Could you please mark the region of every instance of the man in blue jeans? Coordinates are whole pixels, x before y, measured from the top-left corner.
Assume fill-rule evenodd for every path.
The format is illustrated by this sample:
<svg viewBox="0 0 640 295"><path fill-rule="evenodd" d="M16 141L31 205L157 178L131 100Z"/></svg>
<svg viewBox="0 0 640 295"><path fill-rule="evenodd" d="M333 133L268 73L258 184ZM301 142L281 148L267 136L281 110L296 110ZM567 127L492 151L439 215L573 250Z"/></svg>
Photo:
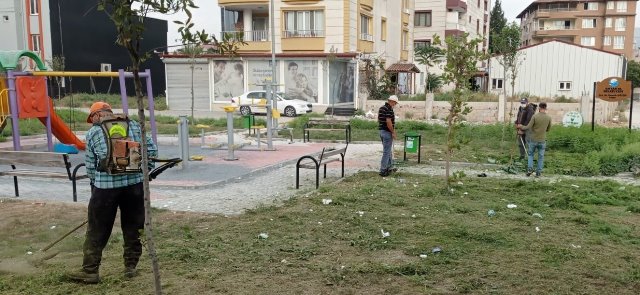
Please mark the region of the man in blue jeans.
<svg viewBox="0 0 640 295"><path fill-rule="evenodd" d="M398 97L395 95L391 95L386 103L379 109L378 118L379 131L381 140L383 145L383 155L382 155L380 171L379 175L384 177L389 176L391 172L398 171L393 167L392 152L393 140L397 138L395 127L395 115L393 109L398 102Z"/></svg>
<svg viewBox="0 0 640 295"><path fill-rule="evenodd" d="M526 175L529 176L533 173L533 162L535 149L538 151L538 159L536 173L536 177L540 177L543 166L544 158L544 154L546 146L546 133L550 130L551 124L551 117L546 113L547 109L547 104L543 102L539 104L539 112L534 115L526 126L518 125L521 130L531 130L531 139L529 143L528 158L528 170Z"/></svg>

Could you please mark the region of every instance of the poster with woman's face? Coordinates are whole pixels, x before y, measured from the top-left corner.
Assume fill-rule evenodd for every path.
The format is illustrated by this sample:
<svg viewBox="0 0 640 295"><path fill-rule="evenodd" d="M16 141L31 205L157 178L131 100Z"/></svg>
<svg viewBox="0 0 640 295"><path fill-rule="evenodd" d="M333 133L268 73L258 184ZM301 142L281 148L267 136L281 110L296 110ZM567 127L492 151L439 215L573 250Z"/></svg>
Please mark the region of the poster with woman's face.
<svg viewBox="0 0 640 295"><path fill-rule="evenodd" d="M347 104L352 105L354 101L355 77L355 65L348 62L335 61L330 64L329 84L330 86L329 101L330 104Z"/></svg>
<svg viewBox="0 0 640 295"><path fill-rule="evenodd" d="M214 101L229 101L233 97L239 96L245 92L244 87L244 66L242 61L232 61L218 60L214 62Z"/></svg>
<svg viewBox="0 0 640 295"><path fill-rule="evenodd" d="M247 62L248 72L247 76L248 86L249 90L253 91L256 90L267 90L267 85L272 83L272 74L271 61L259 61L251 60ZM276 78L279 74L278 62L276 62Z"/></svg>
<svg viewBox="0 0 640 295"><path fill-rule="evenodd" d="M285 61L286 70L284 83L285 85L285 95L287 99L298 99L312 103L318 103L318 97L317 91L318 87L318 61L296 60Z"/></svg>

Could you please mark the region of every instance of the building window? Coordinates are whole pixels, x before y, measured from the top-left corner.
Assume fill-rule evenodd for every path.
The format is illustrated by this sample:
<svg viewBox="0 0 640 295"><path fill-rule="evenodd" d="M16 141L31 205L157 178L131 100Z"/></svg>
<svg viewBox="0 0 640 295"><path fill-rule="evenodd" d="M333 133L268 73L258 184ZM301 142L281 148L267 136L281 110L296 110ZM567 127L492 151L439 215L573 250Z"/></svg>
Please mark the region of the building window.
<svg viewBox="0 0 640 295"><path fill-rule="evenodd" d="M616 1L617 11L618 12L627 12L627 2L625 1Z"/></svg>
<svg viewBox="0 0 640 295"><path fill-rule="evenodd" d="M626 27L626 18L616 18L615 25L615 31L625 31Z"/></svg>
<svg viewBox="0 0 640 295"><path fill-rule="evenodd" d="M33 15L38 15L39 13L39 1L37 0L30 0L30 14Z"/></svg>
<svg viewBox="0 0 640 295"><path fill-rule="evenodd" d="M488 1L486 0L484 2L484 11L488 11Z"/></svg>
<svg viewBox="0 0 640 295"><path fill-rule="evenodd" d="M596 2L586 2L588 3L584 3L584 10L598 10L598 3Z"/></svg>
<svg viewBox="0 0 640 295"><path fill-rule="evenodd" d="M362 40L369 41L373 41L373 37L371 34L370 25L371 27L371 17L363 14L361 14L360 29L360 39Z"/></svg>
<svg viewBox="0 0 640 295"><path fill-rule="evenodd" d="M604 36L603 43L604 46L611 46L612 42L612 37L610 36Z"/></svg>
<svg viewBox="0 0 640 295"><path fill-rule="evenodd" d="M381 22L381 39L382 41L386 41L387 37L387 23L386 19L382 19Z"/></svg>
<svg viewBox="0 0 640 295"><path fill-rule="evenodd" d="M572 82L568 81L561 81L560 83L559 81L559 86L558 90L565 91L571 90Z"/></svg>
<svg viewBox="0 0 640 295"><path fill-rule="evenodd" d="M40 35L38 34L32 34L31 36L32 46L31 50L35 52L39 52L41 51L40 38L39 39Z"/></svg>
<svg viewBox="0 0 640 295"><path fill-rule="evenodd" d="M581 37L581 45L586 46L595 46L595 37Z"/></svg>
<svg viewBox="0 0 640 295"><path fill-rule="evenodd" d="M613 19L608 17L606 18L605 19L605 27L608 28L612 28L613 26Z"/></svg>
<svg viewBox="0 0 640 295"><path fill-rule="evenodd" d="M582 22L582 28L595 28L596 26L596 19L592 19L591 18L587 19L583 19Z"/></svg>
<svg viewBox="0 0 640 295"><path fill-rule="evenodd" d="M414 40L414 49L416 49L426 47L430 47L431 45L431 40Z"/></svg>
<svg viewBox="0 0 640 295"><path fill-rule="evenodd" d="M285 27L284 36L285 38L294 37L320 37L324 36L324 16L323 11L319 10L314 11L286 11L284 15L285 17Z"/></svg>
<svg viewBox="0 0 640 295"><path fill-rule="evenodd" d="M402 50L409 50L409 42L408 35L409 37L408 31L404 30L402 32Z"/></svg>
<svg viewBox="0 0 640 295"><path fill-rule="evenodd" d="M606 5L606 9L609 10L613 10L615 5L615 1L607 1Z"/></svg>
<svg viewBox="0 0 640 295"><path fill-rule="evenodd" d="M432 25L432 12L430 11L416 11L414 17L414 25L417 27L431 27Z"/></svg>
<svg viewBox="0 0 640 295"><path fill-rule="evenodd" d="M625 37L626 36L614 36L614 44L613 49L624 49Z"/></svg>
<svg viewBox="0 0 640 295"><path fill-rule="evenodd" d="M503 89L503 79L493 78L492 81L492 89Z"/></svg>

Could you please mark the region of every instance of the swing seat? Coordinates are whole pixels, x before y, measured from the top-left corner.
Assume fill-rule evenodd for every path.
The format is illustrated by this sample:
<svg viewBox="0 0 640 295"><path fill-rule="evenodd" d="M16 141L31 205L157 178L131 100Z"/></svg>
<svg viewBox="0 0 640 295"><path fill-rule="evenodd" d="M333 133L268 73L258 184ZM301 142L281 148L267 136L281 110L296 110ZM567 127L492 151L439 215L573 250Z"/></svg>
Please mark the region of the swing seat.
<svg viewBox="0 0 640 295"><path fill-rule="evenodd" d="M54 150L52 150L56 153L74 154L78 154L79 152L78 148L75 145L69 144L56 143L55 145L54 143Z"/></svg>

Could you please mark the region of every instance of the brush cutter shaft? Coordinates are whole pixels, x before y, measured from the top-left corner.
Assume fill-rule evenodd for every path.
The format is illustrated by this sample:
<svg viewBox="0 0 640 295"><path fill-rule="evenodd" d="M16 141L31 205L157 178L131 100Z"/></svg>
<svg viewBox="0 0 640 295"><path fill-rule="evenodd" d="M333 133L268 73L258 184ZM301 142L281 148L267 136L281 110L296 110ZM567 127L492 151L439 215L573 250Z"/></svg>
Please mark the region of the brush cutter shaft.
<svg viewBox="0 0 640 295"><path fill-rule="evenodd" d="M42 252L46 251L64 239L71 234L79 229L83 226L88 223L88 220L85 220L84 222L73 229L55 241L45 247L41 250Z"/></svg>

